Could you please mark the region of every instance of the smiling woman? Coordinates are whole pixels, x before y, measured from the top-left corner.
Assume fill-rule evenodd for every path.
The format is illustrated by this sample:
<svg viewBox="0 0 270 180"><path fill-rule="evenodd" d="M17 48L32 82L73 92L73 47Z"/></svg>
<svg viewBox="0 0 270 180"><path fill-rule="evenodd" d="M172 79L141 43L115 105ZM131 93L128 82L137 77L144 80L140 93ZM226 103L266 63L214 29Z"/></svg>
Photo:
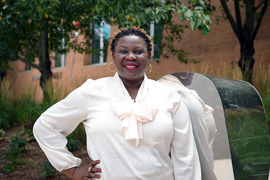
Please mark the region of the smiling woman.
<svg viewBox="0 0 270 180"><path fill-rule="evenodd" d="M58 170L63 172L72 179L92 179L143 180L172 180L176 179L195 180L201 179L201 169L198 155L195 144L188 110L176 90L153 80L148 79L145 73L146 68L150 60L152 47L151 39L144 30L134 27L132 28L123 28L112 37L110 48L117 71L113 77L107 77L95 80L89 79L80 87L72 92L65 98L51 107L39 117L34 126L34 134L40 146L53 166ZM89 156L93 161L89 164L80 165L82 161L70 153L65 147L67 142L66 137L77 127L80 122L84 123L87 139L87 148Z"/></svg>
<svg viewBox="0 0 270 180"><path fill-rule="evenodd" d="M112 54L113 60L116 66L119 76L130 94L133 100L136 96L142 82L144 78L145 70L147 66L150 61L151 56L151 52L148 52L144 41L141 37L133 35L128 35L130 36L124 36L120 38L115 48L115 52L112 52Z"/></svg>
<svg viewBox="0 0 270 180"><path fill-rule="evenodd" d="M119 76L133 100L136 96L144 77L145 71L147 66L150 62L152 47L153 47L151 38L150 38L143 29L135 28L124 28L117 34L113 38L110 43L111 47L112 54L113 60L116 66Z"/></svg>

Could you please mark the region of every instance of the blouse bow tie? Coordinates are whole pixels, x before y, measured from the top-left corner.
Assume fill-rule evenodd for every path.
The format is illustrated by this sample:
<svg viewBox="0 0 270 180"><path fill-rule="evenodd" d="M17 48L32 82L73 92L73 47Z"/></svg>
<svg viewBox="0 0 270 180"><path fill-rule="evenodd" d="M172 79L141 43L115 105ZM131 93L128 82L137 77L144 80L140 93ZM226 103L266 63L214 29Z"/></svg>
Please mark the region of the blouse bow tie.
<svg viewBox="0 0 270 180"><path fill-rule="evenodd" d="M135 143L136 147L139 143L139 139L143 139L142 128L142 123L146 123L154 120L155 117L159 110L159 109L153 106L152 106L145 102L140 101L138 102L134 102L134 101L130 99L125 99L116 97L112 99L111 104L112 109L115 114L122 120L123 120L122 126L122 130L125 134L125 139L128 140L136 140Z"/></svg>

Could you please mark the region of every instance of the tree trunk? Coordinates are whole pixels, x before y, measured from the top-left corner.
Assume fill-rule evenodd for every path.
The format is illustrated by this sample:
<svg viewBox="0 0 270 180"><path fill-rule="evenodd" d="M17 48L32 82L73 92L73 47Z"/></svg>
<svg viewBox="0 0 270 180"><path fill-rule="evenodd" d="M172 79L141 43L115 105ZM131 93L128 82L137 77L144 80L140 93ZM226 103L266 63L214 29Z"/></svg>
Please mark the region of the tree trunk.
<svg viewBox="0 0 270 180"><path fill-rule="evenodd" d="M238 63L239 67L241 68L243 80L253 84L253 69L255 61L253 57L253 56L255 52L253 40L254 32L255 11L254 13L253 11L255 7L255 1L247 1L245 2L246 8L246 13L245 11L246 18L242 32L241 37L239 40L241 48L240 50L241 54L241 57ZM239 24L239 30L241 28L242 24ZM238 18L241 18L240 14ZM242 22L238 21L238 23ZM240 30L238 31L241 32Z"/></svg>
<svg viewBox="0 0 270 180"><path fill-rule="evenodd" d="M45 100L49 98L49 93L51 89L52 91L52 79L51 62L49 56L48 37L48 20L49 19L45 18L40 21L40 37L41 35L40 42L40 55L39 59L40 63L39 65L41 74L40 81L40 85L43 91L43 95L44 95L43 99Z"/></svg>
<svg viewBox="0 0 270 180"><path fill-rule="evenodd" d="M244 44L242 48L241 46L241 57L238 62L238 66L239 66L242 72L242 76L243 80L248 82L252 84L253 84L253 69L255 62L255 61L253 57L254 51L255 53L254 47L252 42L252 45L247 45L246 47Z"/></svg>
<svg viewBox="0 0 270 180"><path fill-rule="evenodd" d="M6 71L4 71L0 70L0 81L2 81L6 76Z"/></svg>

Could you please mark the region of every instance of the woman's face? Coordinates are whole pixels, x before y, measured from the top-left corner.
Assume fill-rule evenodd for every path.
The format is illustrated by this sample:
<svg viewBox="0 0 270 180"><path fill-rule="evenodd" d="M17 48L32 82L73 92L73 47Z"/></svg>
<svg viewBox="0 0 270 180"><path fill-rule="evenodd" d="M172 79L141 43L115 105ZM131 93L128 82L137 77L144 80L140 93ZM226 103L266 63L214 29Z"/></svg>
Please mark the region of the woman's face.
<svg viewBox="0 0 270 180"><path fill-rule="evenodd" d="M124 80L139 81L143 79L145 70L150 60L151 56L151 52L148 52L147 49L145 42L141 37L133 35L127 35L129 36L124 36L119 39L115 48L115 52L112 53L112 55L116 68L121 79Z"/></svg>

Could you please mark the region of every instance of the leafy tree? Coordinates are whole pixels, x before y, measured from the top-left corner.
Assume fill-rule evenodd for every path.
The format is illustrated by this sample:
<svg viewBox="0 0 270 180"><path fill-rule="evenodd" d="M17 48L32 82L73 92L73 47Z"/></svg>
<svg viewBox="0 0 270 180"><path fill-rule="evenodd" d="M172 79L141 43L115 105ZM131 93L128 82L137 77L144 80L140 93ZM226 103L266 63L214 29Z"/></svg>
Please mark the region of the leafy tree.
<svg viewBox="0 0 270 180"><path fill-rule="evenodd" d="M100 24L101 20L105 20L111 24L117 24L125 26L132 26L136 25L141 27L152 21L163 21L171 24L170 20L172 13L181 13L181 20L186 20L190 21L192 29L200 29L203 34L207 34L210 30L208 26L211 21L208 15L204 14L205 3L204 0L190 0L190 4L197 4L193 8L189 8L178 0L121 0L48 0L1 0L0 5L0 69L5 70L11 67L5 62L19 60L39 70L41 74L40 81L40 86L42 87L44 98L48 97L48 92L47 87L51 87L51 80L52 74L50 56L51 52L67 53L72 48L78 53L86 52L90 53L91 45L89 40L94 31L90 27L90 23ZM76 42L72 33L78 29L80 34L85 36L86 42ZM79 27L74 26L74 22L79 22ZM33 61L38 58L38 65ZM63 38L65 43L63 47Z"/></svg>
<svg viewBox="0 0 270 180"><path fill-rule="evenodd" d="M255 52L254 45L254 41L255 39L268 5L270 0L257 0L259 1L251 0L234 0L235 14L235 19L227 5L228 0L220 0L223 10L223 18L228 19L233 30L240 44L240 51L241 55L238 64L242 72L242 76L245 81L252 83L253 81L253 69L255 61L253 57ZM241 13L241 8L245 8L245 18L242 17L243 13ZM243 22L241 21L244 19L246 20Z"/></svg>

